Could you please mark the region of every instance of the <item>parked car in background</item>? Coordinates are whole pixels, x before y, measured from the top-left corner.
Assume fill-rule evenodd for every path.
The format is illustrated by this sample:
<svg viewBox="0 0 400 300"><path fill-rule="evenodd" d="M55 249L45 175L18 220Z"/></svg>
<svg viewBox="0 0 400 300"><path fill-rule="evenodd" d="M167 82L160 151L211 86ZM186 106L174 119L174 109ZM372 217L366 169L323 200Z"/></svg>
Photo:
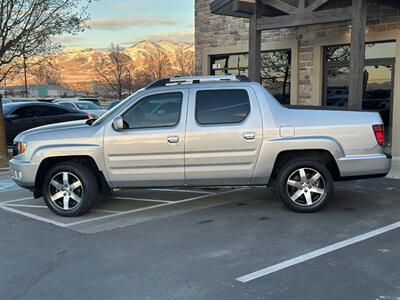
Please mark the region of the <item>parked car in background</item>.
<svg viewBox="0 0 400 300"><path fill-rule="evenodd" d="M76 97L72 98L59 98L54 100L53 102L65 101L74 102L89 101L93 103L100 108L102 108L102 106L100 102L97 98L87 97Z"/></svg>
<svg viewBox="0 0 400 300"><path fill-rule="evenodd" d="M120 103L122 101L111 101L107 106L107 110L110 110L111 109Z"/></svg>
<svg viewBox="0 0 400 300"><path fill-rule="evenodd" d="M158 81L132 95L97 120L50 126L30 130L17 136L14 142L14 157L10 162L10 174L14 181L21 186L33 190L35 198L43 197L48 207L55 213L65 216L78 216L88 211L93 204L99 192L105 192L112 188L127 188L197 186L274 185L278 196L287 207L298 212L312 212L322 209L333 195L333 181L338 180L349 180L385 176L391 168L391 158L384 153L384 127L379 113L368 112L302 109L284 107L259 83L251 82L244 76L213 76L207 77L171 78Z"/></svg>
<svg viewBox="0 0 400 300"><path fill-rule="evenodd" d="M5 123L7 142L8 145L12 145L13 139L20 133L26 130L37 127L54 123L85 119L89 119L89 114L76 110L66 108L53 104L37 102L25 102L23 103L12 103L3 105L3 114Z"/></svg>
<svg viewBox="0 0 400 300"><path fill-rule="evenodd" d="M61 100L57 100L52 102L54 103L64 107L81 111L88 113L90 116L90 118L97 118L103 115L106 111L105 109L101 108L100 108L95 104L93 102L87 101L78 101Z"/></svg>
<svg viewBox="0 0 400 300"><path fill-rule="evenodd" d="M38 99L34 98L3 98L2 100L2 104L16 103L29 102L38 102Z"/></svg>

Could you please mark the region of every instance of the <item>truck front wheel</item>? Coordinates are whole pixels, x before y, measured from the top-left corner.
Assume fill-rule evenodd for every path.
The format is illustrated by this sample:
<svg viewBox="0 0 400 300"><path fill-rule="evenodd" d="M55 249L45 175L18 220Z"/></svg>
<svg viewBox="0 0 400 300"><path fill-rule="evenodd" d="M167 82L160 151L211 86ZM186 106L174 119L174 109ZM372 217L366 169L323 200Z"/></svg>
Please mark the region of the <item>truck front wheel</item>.
<svg viewBox="0 0 400 300"><path fill-rule="evenodd" d="M333 193L333 179L331 174L327 167L322 163L318 161L306 160L294 160L285 164L279 171L276 181L276 191L279 198L289 209L298 212L314 212L323 208L331 198Z"/></svg>
<svg viewBox="0 0 400 300"><path fill-rule="evenodd" d="M73 217L81 215L87 212L95 201L97 193L97 182L95 176L89 168L83 165L72 162L63 162L52 167L45 177L43 182L42 191L43 197L46 204L50 210L59 215L67 217Z"/></svg>

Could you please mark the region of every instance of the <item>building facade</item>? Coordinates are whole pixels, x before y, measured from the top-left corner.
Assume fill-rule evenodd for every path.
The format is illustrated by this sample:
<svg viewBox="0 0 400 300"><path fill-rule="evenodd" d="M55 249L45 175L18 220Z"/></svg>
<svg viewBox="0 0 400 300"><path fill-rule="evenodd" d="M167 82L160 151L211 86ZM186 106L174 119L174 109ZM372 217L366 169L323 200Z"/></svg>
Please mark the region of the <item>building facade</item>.
<svg viewBox="0 0 400 300"><path fill-rule="evenodd" d="M270 90L281 103L295 105L324 106L344 108L348 105L350 73L350 59L351 21L339 22L262 31L261 78L262 84ZM367 25L365 29L365 55L362 109L373 110L380 112L387 128L387 149L394 157L393 177L400 177L400 9L374 2L367 5ZM210 8L211 0L195 0L195 28L196 72L201 75L234 74L248 75L249 55L249 19L212 14Z"/></svg>

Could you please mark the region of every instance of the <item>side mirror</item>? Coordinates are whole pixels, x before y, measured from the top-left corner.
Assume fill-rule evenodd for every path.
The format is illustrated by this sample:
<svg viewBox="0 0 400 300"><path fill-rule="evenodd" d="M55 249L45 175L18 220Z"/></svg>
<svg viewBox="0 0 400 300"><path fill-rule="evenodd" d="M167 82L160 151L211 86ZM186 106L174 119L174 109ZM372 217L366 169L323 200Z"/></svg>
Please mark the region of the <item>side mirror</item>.
<svg viewBox="0 0 400 300"><path fill-rule="evenodd" d="M124 128L124 121L122 117L120 116L119 116L115 118L113 122L113 128L117 131L122 131Z"/></svg>

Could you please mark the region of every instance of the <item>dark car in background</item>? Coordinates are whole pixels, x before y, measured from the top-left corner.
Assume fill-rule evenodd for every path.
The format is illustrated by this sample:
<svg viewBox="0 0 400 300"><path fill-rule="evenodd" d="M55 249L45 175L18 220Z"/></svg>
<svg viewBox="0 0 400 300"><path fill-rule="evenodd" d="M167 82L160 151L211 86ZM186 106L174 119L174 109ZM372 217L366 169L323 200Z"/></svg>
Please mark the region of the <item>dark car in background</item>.
<svg viewBox="0 0 400 300"><path fill-rule="evenodd" d="M3 114L5 122L7 141L7 145L12 145L14 137L24 131L32 128L50 124L85 119L89 119L89 114L75 110L62 107L58 105L47 103L34 102L32 103L26 102L24 103L12 103L3 105Z"/></svg>

